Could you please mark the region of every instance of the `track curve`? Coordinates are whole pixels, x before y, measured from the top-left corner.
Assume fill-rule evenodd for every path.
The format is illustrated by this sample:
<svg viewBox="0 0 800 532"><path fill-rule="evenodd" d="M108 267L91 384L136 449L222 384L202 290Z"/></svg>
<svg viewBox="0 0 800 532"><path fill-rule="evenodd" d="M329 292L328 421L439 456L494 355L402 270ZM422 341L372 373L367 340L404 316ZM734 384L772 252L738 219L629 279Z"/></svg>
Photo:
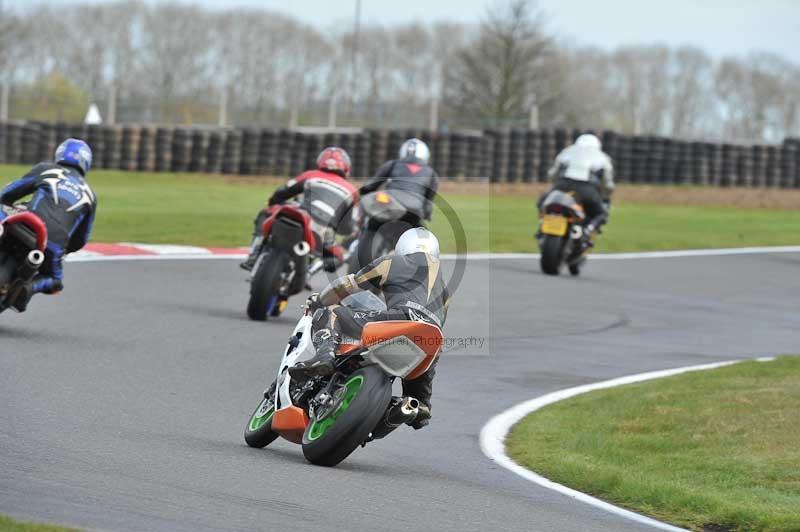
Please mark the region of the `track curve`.
<svg viewBox="0 0 800 532"><path fill-rule="evenodd" d="M391 530L406 529L455 531L488 530L628 531L646 528L529 484L483 457L477 441L480 428L491 416L513 404L550 391L627 374L727 359L797 352L800 327L800 253L591 262L581 279L540 276L536 260L524 259L469 261L465 279L452 302L447 336L488 336L484 350L454 345L441 362L434 398L434 422L422 432L403 429L384 441L359 450L336 469L308 466L296 446L279 441L261 452L244 446L242 428L280 357L278 353L299 312L295 304L278 322L252 323L243 316L247 288L233 261L149 261L73 264L68 267L68 287L62 297L35 299L26 315L2 314L0 323L0 513L97 529L130 530Z"/></svg>

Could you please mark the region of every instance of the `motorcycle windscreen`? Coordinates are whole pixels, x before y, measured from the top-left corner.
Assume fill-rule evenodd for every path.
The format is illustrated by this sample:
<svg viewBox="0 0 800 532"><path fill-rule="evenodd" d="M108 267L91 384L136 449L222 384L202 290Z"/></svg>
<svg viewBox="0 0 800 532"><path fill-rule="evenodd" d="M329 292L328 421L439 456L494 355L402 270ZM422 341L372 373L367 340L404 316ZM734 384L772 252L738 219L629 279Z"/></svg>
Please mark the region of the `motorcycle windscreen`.
<svg viewBox="0 0 800 532"><path fill-rule="evenodd" d="M362 345L369 347L367 360L378 365L389 374L406 379L414 379L423 374L431 365L438 355L443 343L443 335L440 329L434 325L423 322L399 321L384 321L365 324L362 334Z"/></svg>

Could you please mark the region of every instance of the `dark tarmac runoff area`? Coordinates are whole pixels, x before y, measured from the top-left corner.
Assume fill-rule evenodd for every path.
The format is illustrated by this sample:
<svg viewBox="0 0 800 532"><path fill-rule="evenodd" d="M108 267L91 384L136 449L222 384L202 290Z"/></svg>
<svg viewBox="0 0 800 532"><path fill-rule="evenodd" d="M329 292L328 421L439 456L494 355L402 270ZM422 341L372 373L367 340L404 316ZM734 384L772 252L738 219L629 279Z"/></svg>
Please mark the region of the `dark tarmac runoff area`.
<svg viewBox="0 0 800 532"><path fill-rule="evenodd" d="M261 451L245 446L243 429L279 362L286 340L299 315L303 296L292 299L284 317L263 324L246 320L247 286L234 260L175 260L68 263L65 293L57 297L37 297L23 316L8 312L0 316L0 512L18 518L100 530L147 531L343 530L360 531L625 531L649 529L532 484L493 463L480 452L479 430L492 416L517 403L559 389L640 372L726 360L800 352L800 253L621 260L591 259L580 278L543 276L535 259L470 260L453 300L445 330L448 340L435 383L432 424L419 432L404 426L386 439L357 450L336 469L308 465L300 448L281 439Z"/></svg>

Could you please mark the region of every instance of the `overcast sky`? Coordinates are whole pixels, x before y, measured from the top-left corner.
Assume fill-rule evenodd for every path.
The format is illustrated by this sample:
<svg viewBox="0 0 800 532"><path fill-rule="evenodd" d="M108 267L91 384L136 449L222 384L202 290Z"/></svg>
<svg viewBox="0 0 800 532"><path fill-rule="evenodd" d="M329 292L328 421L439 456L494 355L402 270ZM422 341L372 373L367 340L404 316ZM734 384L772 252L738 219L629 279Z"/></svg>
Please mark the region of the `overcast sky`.
<svg viewBox="0 0 800 532"><path fill-rule="evenodd" d="M539 4L549 16L549 28L562 39L609 48L632 43L661 43L671 45L692 44L705 49L717 57L729 54L743 54L753 50L761 50L775 52L800 63L800 0L539 0ZM445 20L477 22L493 0L362 0L363 21L387 24L410 21ZM256 7L261 6L285 12L323 28L330 27L336 23L351 24L356 0L194 0L198 4L218 8L241 6ZM6 6L31 4L31 0L2 0ZM75 0L48 0L43 3L62 4L75 3Z"/></svg>

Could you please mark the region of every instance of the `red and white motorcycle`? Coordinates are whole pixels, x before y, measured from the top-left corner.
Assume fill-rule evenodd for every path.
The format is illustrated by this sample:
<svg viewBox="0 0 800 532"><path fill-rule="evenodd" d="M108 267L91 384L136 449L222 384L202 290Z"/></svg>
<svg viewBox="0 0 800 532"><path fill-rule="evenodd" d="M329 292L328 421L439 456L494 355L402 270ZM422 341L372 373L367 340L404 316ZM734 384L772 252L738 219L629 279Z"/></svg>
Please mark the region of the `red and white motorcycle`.
<svg viewBox="0 0 800 532"><path fill-rule="evenodd" d="M250 293L247 309L247 314L251 319L260 321L279 316L286 308L289 296L302 291L309 277L319 271L323 267L321 241L315 230L322 231L326 229L316 227L314 220L294 203L271 206L268 211L269 215L262 227L263 237L260 252L252 271Z"/></svg>
<svg viewBox="0 0 800 532"><path fill-rule="evenodd" d="M48 235L46 225L36 214L15 208L12 213L0 221L0 312L14 306L19 297L27 297L20 292L25 290L27 285L36 275L44 261Z"/></svg>

